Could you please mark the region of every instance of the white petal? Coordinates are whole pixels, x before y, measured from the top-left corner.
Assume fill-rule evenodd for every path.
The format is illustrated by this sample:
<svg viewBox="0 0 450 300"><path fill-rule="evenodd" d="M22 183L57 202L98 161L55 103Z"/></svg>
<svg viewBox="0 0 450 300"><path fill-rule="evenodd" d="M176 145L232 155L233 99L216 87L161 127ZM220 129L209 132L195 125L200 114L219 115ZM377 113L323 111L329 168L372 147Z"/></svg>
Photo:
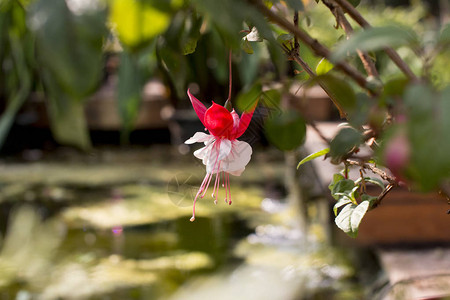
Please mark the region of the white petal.
<svg viewBox="0 0 450 300"><path fill-rule="evenodd" d="M235 176L240 176L243 172L245 169L244 167L243 169L242 169L235 171L229 171L228 173Z"/></svg>
<svg viewBox="0 0 450 300"><path fill-rule="evenodd" d="M222 161L221 166L221 170L222 170L236 176L240 176L243 171L251 158L252 150L251 146L248 143L241 141L236 140L232 142L232 149L229 155Z"/></svg>
<svg viewBox="0 0 450 300"><path fill-rule="evenodd" d="M232 143L230 140L226 139L223 139L218 142L220 142L220 146L218 160L220 161L224 159L230 154L232 147Z"/></svg>
<svg viewBox="0 0 450 300"><path fill-rule="evenodd" d="M205 158L204 162L206 166L206 172L212 174L216 173L218 168L219 164L220 149L219 148L221 144L221 140L216 140L211 144L209 145L210 149L210 150ZM205 162L206 159L206 164Z"/></svg>
<svg viewBox="0 0 450 300"><path fill-rule="evenodd" d="M196 132L192 137L185 141L185 144L191 144L199 142L206 142L214 138L212 135L209 135L202 132Z"/></svg>
<svg viewBox="0 0 450 300"><path fill-rule="evenodd" d="M204 146L206 147L203 147L195 151L194 151L193 155L198 158L200 159L204 159L204 158L208 151L208 146Z"/></svg>

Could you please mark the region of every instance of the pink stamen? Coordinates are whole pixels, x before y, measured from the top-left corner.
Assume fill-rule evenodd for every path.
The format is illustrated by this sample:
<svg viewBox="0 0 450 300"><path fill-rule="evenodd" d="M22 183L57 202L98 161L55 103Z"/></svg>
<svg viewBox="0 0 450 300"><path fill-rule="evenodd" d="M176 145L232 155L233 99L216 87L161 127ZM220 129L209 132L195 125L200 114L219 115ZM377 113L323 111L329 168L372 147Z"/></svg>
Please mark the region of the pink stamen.
<svg viewBox="0 0 450 300"><path fill-rule="evenodd" d="M231 191L230 182L229 175L228 173L226 174L227 178L228 192L229 197L228 204L230 205L232 204L231 195Z"/></svg>
<svg viewBox="0 0 450 300"><path fill-rule="evenodd" d="M207 173L195 197L193 205L193 214L189 221L193 222L195 219L195 212L196 202L198 198L198 197L205 187L205 182L206 184L207 179L212 177L211 174L209 174Z"/></svg>
<svg viewBox="0 0 450 300"><path fill-rule="evenodd" d="M203 180L201 185L198 191L199 194L204 191L205 187L205 184L209 177L211 175L207 173L204 178L204 180Z"/></svg>
<svg viewBox="0 0 450 300"><path fill-rule="evenodd" d="M205 189L204 187L203 193L200 197L200 198L204 198L204 197L206 193L210 183L213 176L213 175L208 173L207 176L208 174L209 178L207 184L205 185Z"/></svg>
<svg viewBox="0 0 450 300"><path fill-rule="evenodd" d="M220 171L219 173L220 167L220 163L219 161L218 169L215 171L217 171L216 175L215 182L213 190L212 197L215 197L217 200L217 194L219 189L220 181Z"/></svg>
<svg viewBox="0 0 450 300"><path fill-rule="evenodd" d="M215 147L217 151L217 155L213 168L212 173L207 173L195 197L193 205L193 214L190 220L192 223L195 219L195 208L196 202L199 196L202 198L204 197L208 189L210 183L215 171L216 171L216 175L214 187L212 196L216 198L214 202L216 205L217 203L217 197L220 181L220 163L218 159L219 157L220 151L219 153L220 145L220 139L218 142L213 145L213 147ZM217 165L217 170L216 168Z"/></svg>
<svg viewBox="0 0 450 300"><path fill-rule="evenodd" d="M226 193L225 196L225 201L228 205L228 186L226 178L226 175L224 171L224 177L225 193Z"/></svg>

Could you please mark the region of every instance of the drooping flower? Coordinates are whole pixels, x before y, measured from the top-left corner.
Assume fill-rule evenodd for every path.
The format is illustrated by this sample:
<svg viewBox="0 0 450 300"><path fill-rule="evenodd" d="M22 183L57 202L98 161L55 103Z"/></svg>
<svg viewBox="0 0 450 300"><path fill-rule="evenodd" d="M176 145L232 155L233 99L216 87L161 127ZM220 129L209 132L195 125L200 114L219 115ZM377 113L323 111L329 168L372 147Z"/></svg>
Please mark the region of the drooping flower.
<svg viewBox="0 0 450 300"><path fill-rule="evenodd" d="M187 93L195 111L202 123L210 134L201 132L197 132L184 143L188 144L199 143L203 142L206 146L194 152L194 156L201 159L206 168L206 175L195 197L193 207L193 214L190 220L195 221L195 207L197 199L204 197L215 174L212 196L217 204L218 191L221 184L225 189L225 202L231 205L231 192L229 175L240 176L250 160L252 152L251 146L247 142L236 140L245 132L249 125L253 115L256 105L248 111L243 113L241 117L233 110L230 112L224 107L213 102L212 106L207 109L202 103L191 94L188 89Z"/></svg>

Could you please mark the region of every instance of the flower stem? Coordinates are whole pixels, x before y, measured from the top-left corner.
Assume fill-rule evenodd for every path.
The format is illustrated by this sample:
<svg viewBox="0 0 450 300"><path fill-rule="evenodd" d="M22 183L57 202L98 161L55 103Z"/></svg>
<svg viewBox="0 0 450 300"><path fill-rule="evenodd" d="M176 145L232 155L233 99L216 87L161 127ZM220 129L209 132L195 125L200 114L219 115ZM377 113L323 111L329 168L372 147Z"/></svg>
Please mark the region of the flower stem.
<svg viewBox="0 0 450 300"><path fill-rule="evenodd" d="M229 90L227 102L230 101L231 101L232 85L232 51L230 48L229 53Z"/></svg>

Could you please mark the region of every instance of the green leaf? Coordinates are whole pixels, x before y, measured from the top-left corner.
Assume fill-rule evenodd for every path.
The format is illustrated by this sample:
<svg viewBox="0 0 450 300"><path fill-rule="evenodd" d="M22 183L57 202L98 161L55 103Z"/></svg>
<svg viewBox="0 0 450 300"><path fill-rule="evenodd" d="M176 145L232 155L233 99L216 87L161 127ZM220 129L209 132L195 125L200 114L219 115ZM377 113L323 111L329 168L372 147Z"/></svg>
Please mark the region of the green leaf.
<svg viewBox="0 0 450 300"><path fill-rule="evenodd" d="M333 99L335 101L343 108L346 113L351 113L355 110L357 102L356 94L353 89L350 85L345 79L337 77L329 73L324 75L320 75L310 80L308 85L310 86L315 84L319 84L324 90L328 92Z"/></svg>
<svg viewBox="0 0 450 300"><path fill-rule="evenodd" d="M356 53L356 50L367 51L373 51L382 49L388 47L395 47L407 45L412 45L418 43L418 38L416 34L410 30L395 26L388 26L386 27L374 27L354 34L350 39L346 40L339 45L331 57L331 62L336 62L344 59L347 55Z"/></svg>
<svg viewBox="0 0 450 300"><path fill-rule="evenodd" d="M7 136L15 117L17 113L24 103L29 95L31 88L31 72L26 65L25 56L25 48L19 37L14 34L9 34L9 41L11 48L11 52L14 64L17 74L20 79L20 87L15 91L13 93L7 105L0 118L0 149L1 149Z"/></svg>
<svg viewBox="0 0 450 300"><path fill-rule="evenodd" d="M311 154L306 157L300 161L298 165L297 164L297 169L303 164L314 159L327 154L330 150L331 149L328 148L321 150L317 152Z"/></svg>
<svg viewBox="0 0 450 300"><path fill-rule="evenodd" d="M362 134L358 131L353 128L342 128L338 133L333 139L330 143L330 155L335 162L339 162L340 159L351 152L354 148L359 146L363 140Z"/></svg>
<svg viewBox="0 0 450 300"><path fill-rule="evenodd" d="M399 97L403 95L409 81L407 78L403 77L399 78L397 78L390 80L384 84L384 94L388 96L399 96Z"/></svg>
<svg viewBox="0 0 450 300"><path fill-rule="evenodd" d="M324 75L334 68L334 65L329 61L325 58L322 58L319 62L316 68L316 74L319 75Z"/></svg>
<svg viewBox="0 0 450 300"><path fill-rule="evenodd" d="M144 1L134 0L114 0L112 3L110 13L110 20L114 26L122 43L132 48L138 47L142 44L151 40L166 30L170 24L171 16L168 12L163 11L152 5Z"/></svg>
<svg viewBox="0 0 450 300"><path fill-rule="evenodd" d="M299 11L303 11L304 9L304 8L303 4L301 0L285 0L288 5L289 6L293 9Z"/></svg>
<svg viewBox="0 0 450 300"><path fill-rule="evenodd" d="M288 151L295 149L304 143L306 136L306 126L305 122L299 115L299 114L292 110L283 112L267 120L265 127L265 132L268 139L271 143L281 150Z"/></svg>
<svg viewBox="0 0 450 300"><path fill-rule="evenodd" d="M369 206L370 208L373 204L378 198L377 196L372 196L367 194L363 194L362 196L361 194L361 201L368 201L370 205Z"/></svg>
<svg viewBox="0 0 450 300"><path fill-rule="evenodd" d="M184 45L183 50L183 54L186 55L190 54L195 52L197 45L197 39L191 38L193 39L188 39L188 40Z"/></svg>
<svg viewBox="0 0 450 300"><path fill-rule="evenodd" d="M242 23L246 22L257 28L259 36L262 38L274 40L272 31L264 17L256 8L245 1L237 0L218 1L204 0L192 0L191 2L195 5L196 9L208 18L219 32L221 37L229 47L236 49L240 47L241 38L238 33L242 30Z"/></svg>
<svg viewBox="0 0 450 300"><path fill-rule="evenodd" d="M337 215L338 209L343 206L347 204L352 203L352 201L349 197L343 196L337 200L338 202L334 205L333 210L333 211L336 217Z"/></svg>
<svg viewBox="0 0 450 300"><path fill-rule="evenodd" d="M330 183L328 187L330 191L333 191L335 185L340 181L345 179L345 178L342 174L338 173L335 173L333 176L332 182Z"/></svg>
<svg viewBox="0 0 450 300"><path fill-rule="evenodd" d="M283 34L281 34L277 37L277 41L281 42L282 43L288 41L290 41L294 39L294 36L291 34L281 33Z"/></svg>
<svg viewBox="0 0 450 300"><path fill-rule="evenodd" d="M436 189L450 174L450 158L449 154L450 148L450 88L445 89L440 93L433 91L430 86L423 84L415 84L408 87L405 92L404 98L404 102L407 114L406 121L407 135L411 152L406 172L407 176L415 181L425 191Z"/></svg>
<svg viewBox="0 0 450 300"><path fill-rule="evenodd" d="M440 34L438 38L438 43L442 45L445 45L450 44L450 23L449 23L442 29Z"/></svg>
<svg viewBox="0 0 450 300"><path fill-rule="evenodd" d="M244 39L241 44L241 48L248 54L253 54L254 52L254 51L249 41L245 39Z"/></svg>
<svg viewBox="0 0 450 300"><path fill-rule="evenodd" d="M370 204L369 201L362 201L359 205L351 204L347 204L340 212L335 219L336 225L347 234L353 238L356 238L359 228L362 219L368 210Z"/></svg>
<svg viewBox="0 0 450 300"><path fill-rule="evenodd" d="M35 34L37 52L40 68L44 68L50 72L53 79L59 85L59 89L69 96L69 98L82 101L96 89L103 74L103 42L108 32L106 26L106 11L102 10L76 15L69 10L65 1L39 0L30 5L28 16L31 31Z"/></svg>
<svg viewBox="0 0 450 300"><path fill-rule="evenodd" d="M123 143L127 143L129 135L133 128L138 115L142 99L141 94L144 82L141 72L137 63L137 58L136 56L125 51L123 51L120 58L121 58L119 72L119 78L117 88L117 105L122 122L121 141Z"/></svg>
<svg viewBox="0 0 450 300"><path fill-rule="evenodd" d="M185 88L189 70L188 64L187 57L178 51L176 51L170 47L169 47L163 42L159 39L156 49L156 53L158 58L161 63L163 69L165 69L166 73L174 87L177 95L180 98L184 97L186 92Z"/></svg>
<svg viewBox="0 0 450 300"><path fill-rule="evenodd" d="M355 190L355 187L358 188L352 180L348 179L345 179L338 181L333 187L331 191L332 196L337 200L343 196L346 196L352 199L354 198L353 194Z"/></svg>
<svg viewBox="0 0 450 300"><path fill-rule="evenodd" d="M271 89L263 92L262 91L261 104L268 108L273 109L279 109L281 100L281 93L279 90L275 89Z"/></svg>
<svg viewBox="0 0 450 300"><path fill-rule="evenodd" d="M251 108L253 108L258 101L261 95L262 90L262 86L261 83L257 82L247 90L241 91L237 97L236 102L236 108L240 110L241 111L246 111L250 109Z"/></svg>
<svg viewBox="0 0 450 300"><path fill-rule="evenodd" d="M356 8L359 4L360 4L361 0L348 0L348 1L352 6Z"/></svg>
<svg viewBox="0 0 450 300"><path fill-rule="evenodd" d="M369 177L364 177L364 181L367 183L370 183L378 186L382 189L386 188L385 187L383 181L377 178ZM355 184L360 184L362 182L362 178L358 178L355 182Z"/></svg>
<svg viewBox="0 0 450 300"><path fill-rule="evenodd" d="M370 201L363 201L355 208L351 215L351 228L353 236L353 237L357 237L358 231L360 224L370 205Z"/></svg>
<svg viewBox="0 0 450 300"><path fill-rule="evenodd" d="M336 217L335 219L335 223L337 226L339 228L346 233L352 237L356 237L353 234L351 223L351 216L356 207L356 205L352 203L351 204L347 204L339 213Z"/></svg>

